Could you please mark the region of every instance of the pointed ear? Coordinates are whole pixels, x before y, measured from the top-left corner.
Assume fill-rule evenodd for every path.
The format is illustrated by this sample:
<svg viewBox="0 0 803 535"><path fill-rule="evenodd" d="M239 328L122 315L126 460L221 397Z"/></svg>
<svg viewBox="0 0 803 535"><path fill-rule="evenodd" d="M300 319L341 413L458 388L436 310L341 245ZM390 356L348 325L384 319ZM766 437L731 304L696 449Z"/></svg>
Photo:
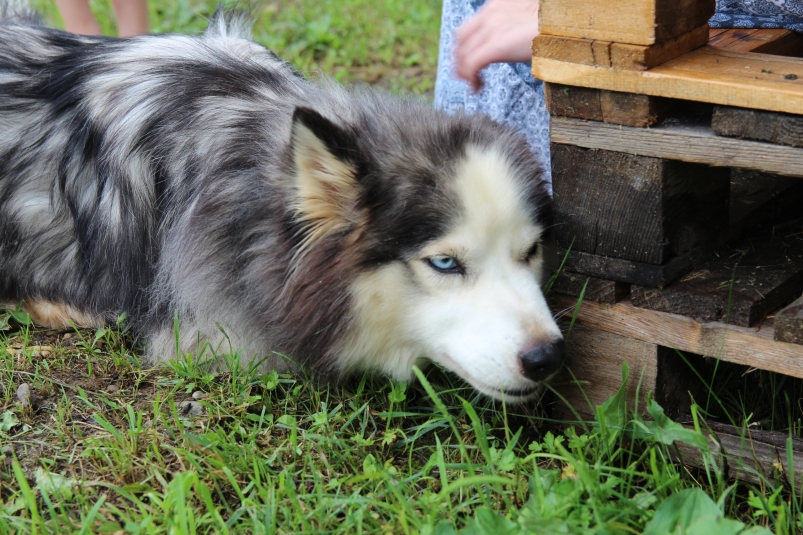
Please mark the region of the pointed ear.
<svg viewBox="0 0 803 535"><path fill-rule="evenodd" d="M354 135L309 108L297 108L294 113L292 127L292 154L296 170L295 176L297 197L296 209L299 220L306 222L306 235L301 250L308 249L330 234L348 229L358 222L359 212L357 205L359 193L356 176L359 164L355 157L358 153Z"/></svg>

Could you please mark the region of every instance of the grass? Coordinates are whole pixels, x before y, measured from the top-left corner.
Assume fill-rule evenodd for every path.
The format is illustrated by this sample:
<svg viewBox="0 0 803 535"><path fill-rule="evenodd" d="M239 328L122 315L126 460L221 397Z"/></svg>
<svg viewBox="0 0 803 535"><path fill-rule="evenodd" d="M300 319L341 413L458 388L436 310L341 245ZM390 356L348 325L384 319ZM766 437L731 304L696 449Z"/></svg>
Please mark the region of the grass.
<svg viewBox="0 0 803 535"><path fill-rule="evenodd" d="M415 533L419 534L580 533L666 533L665 526L685 523L693 533L740 533L748 524L772 528L777 534L800 531L800 505L778 481L750 487L732 484L719 470L702 433L673 424L653 402L649 419L633 414L622 391L596 410L596 421L565 429L552 427L535 406L511 407L483 398L439 370L430 370L411 386L365 375L337 388L318 385L303 376L259 372L233 356L221 356L225 371L212 373L192 358L157 369L142 368L131 341L114 329L92 332L42 331L12 321L0 344L0 440L7 448L0 474L0 533ZM702 448L705 467L691 472L673 461L676 441ZM32 407L15 403L16 385L27 382L34 393ZM202 409L190 416L188 401Z"/></svg>
<svg viewBox="0 0 803 535"><path fill-rule="evenodd" d="M436 69L441 3L436 0L353 0L334 2L324 2L312 0L276 0L254 4L252 9L255 20L253 32L255 39L295 65L306 75L321 73L347 83L367 83L379 85L396 92L429 95L434 92L434 73ZM179 0L175 2L153 1L149 3L152 33L179 32L197 34L203 32L209 18L220 2L213 0ZM111 2L91 0L90 5L106 35L117 35ZM33 0L32 4L44 14L47 21L55 26L61 26L61 20L52 0Z"/></svg>
<svg viewBox="0 0 803 535"><path fill-rule="evenodd" d="M427 369L414 384L397 383L367 375L337 387L317 384L304 376L261 372L231 355L221 355L223 371L212 373L195 356L160 369L142 366L136 344L117 327L95 331L52 331L32 328L23 313L0 315L0 533L405 533L425 535L547 533L800 533L803 529L799 487L773 476L752 485L734 482L723 474L702 431L678 427L653 402L645 416L628 406L622 391L595 410L596 420L567 427L549 420L541 405L509 406L485 398L438 369ZM322 71L342 81L377 83L401 93L430 94L434 78L440 5L436 2L409 0L321 2L292 0L268 3L256 10L255 37L307 73ZM800 435L800 382L759 371L745 376L743 368L720 365L709 405L695 409L695 417L712 415ZM150 3L154 32L200 32L216 4L185 1ZM694 470L676 462L678 443L701 449L702 467ZM115 33L107 4L91 4L107 33ZM31 386L32 404L23 407L16 395L21 383ZM36 4L55 25L59 17L51 4L38 0Z"/></svg>

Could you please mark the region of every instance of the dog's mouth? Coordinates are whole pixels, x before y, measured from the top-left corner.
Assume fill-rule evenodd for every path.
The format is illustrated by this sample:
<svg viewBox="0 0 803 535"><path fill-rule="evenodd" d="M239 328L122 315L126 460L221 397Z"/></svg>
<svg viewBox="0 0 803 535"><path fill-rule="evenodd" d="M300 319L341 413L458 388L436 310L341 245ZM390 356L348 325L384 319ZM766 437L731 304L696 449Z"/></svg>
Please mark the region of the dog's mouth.
<svg viewBox="0 0 803 535"><path fill-rule="evenodd" d="M542 391L543 385L539 382L522 388L508 389L492 386L474 377L470 374L446 354L441 352L440 364L459 376L480 392L491 397L513 403L521 403L529 400L535 397Z"/></svg>
<svg viewBox="0 0 803 535"><path fill-rule="evenodd" d="M503 389L499 391L507 398L527 398L532 396L541 390L540 384L528 388L518 389Z"/></svg>

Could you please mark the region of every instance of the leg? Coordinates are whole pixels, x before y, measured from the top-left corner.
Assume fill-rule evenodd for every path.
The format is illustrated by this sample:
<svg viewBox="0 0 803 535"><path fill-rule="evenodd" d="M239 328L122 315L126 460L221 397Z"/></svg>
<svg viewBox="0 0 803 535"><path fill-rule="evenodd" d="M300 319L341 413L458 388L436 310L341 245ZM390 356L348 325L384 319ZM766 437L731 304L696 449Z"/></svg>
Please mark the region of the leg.
<svg viewBox="0 0 803 535"><path fill-rule="evenodd" d="M148 11L147 0L112 0L117 21L118 31L120 37L131 37L148 33Z"/></svg>
<svg viewBox="0 0 803 535"><path fill-rule="evenodd" d="M73 33L88 35L101 35L101 30L94 16L89 7L88 0L56 0L56 4L64 22L66 30Z"/></svg>

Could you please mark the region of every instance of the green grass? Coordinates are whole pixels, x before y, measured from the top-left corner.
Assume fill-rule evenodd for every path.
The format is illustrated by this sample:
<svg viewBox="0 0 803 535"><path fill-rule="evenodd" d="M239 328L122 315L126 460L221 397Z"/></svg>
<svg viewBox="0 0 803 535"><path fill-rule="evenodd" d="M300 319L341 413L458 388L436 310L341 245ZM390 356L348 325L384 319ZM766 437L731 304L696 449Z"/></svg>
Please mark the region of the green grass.
<svg viewBox="0 0 803 535"><path fill-rule="evenodd" d="M565 429L550 426L536 406L511 407L485 399L449 376L433 369L411 386L365 375L337 388L318 385L303 375L263 374L232 356L221 357L225 371L212 373L192 359L157 369L142 368L130 343L114 329L75 333L35 330L13 321L0 342L0 442L11 447L0 470L0 533L117 533L403 533L433 534L596 533L666 533L665 525L695 524L688 533L739 533L749 524L767 526L777 533L795 533L801 526L799 502L776 480L749 487L728 481L708 451L704 435L672 423L653 402L649 418L633 415L622 391L596 410L596 421ZM701 448L705 467L691 472L674 462L676 441ZM15 403L16 386L27 381L35 394L34 408ZM201 415L188 416L181 404L192 400L204 407Z"/></svg>
<svg viewBox="0 0 803 535"><path fill-rule="evenodd" d="M646 416L635 414L621 393L596 409L596 421L568 426L553 423L539 405L508 406L482 397L452 376L432 368L410 385L367 375L337 387L318 384L305 376L261 372L241 364L237 356L222 356L224 372L212 372L192 358L161 368L142 367L136 345L116 328L74 332L33 329L22 314L0 316L0 443L4 451L0 468L0 533L408 533L412 534L627 533L800 533L803 529L799 487L774 476L751 485L730 481L710 453L703 433L676 426L652 403ZM255 37L307 73L320 71L343 81L378 83L398 92L428 94L433 89L440 3L411 0L319 2L290 0L268 3L258 10ZM745 370L722 364L705 414L802 434L798 408L801 383L763 372L744 375ZM152 27L155 32L201 32L216 3L151 2ZM677 444L700 447L703 465L695 470L677 462ZM114 34L108 5L92 2L106 33ZM30 384L35 404L25 408L15 399L18 385ZM59 24L52 3L36 2L52 23ZM201 404L200 415L187 415L187 401Z"/></svg>
<svg viewBox="0 0 803 535"><path fill-rule="evenodd" d="M436 0L351 0L345 1L276 0L254 4L254 38L284 58L292 62L305 74L324 74L343 82L377 84L397 92L427 95L433 93L437 56L441 2ZM175 32L197 34L202 32L219 2L212 0L179 0L175 2L150 1L151 31L155 33ZM90 4L105 34L117 35L111 2L91 0ZM62 24L52 0L35 0L31 3L44 14L47 21L56 27Z"/></svg>

